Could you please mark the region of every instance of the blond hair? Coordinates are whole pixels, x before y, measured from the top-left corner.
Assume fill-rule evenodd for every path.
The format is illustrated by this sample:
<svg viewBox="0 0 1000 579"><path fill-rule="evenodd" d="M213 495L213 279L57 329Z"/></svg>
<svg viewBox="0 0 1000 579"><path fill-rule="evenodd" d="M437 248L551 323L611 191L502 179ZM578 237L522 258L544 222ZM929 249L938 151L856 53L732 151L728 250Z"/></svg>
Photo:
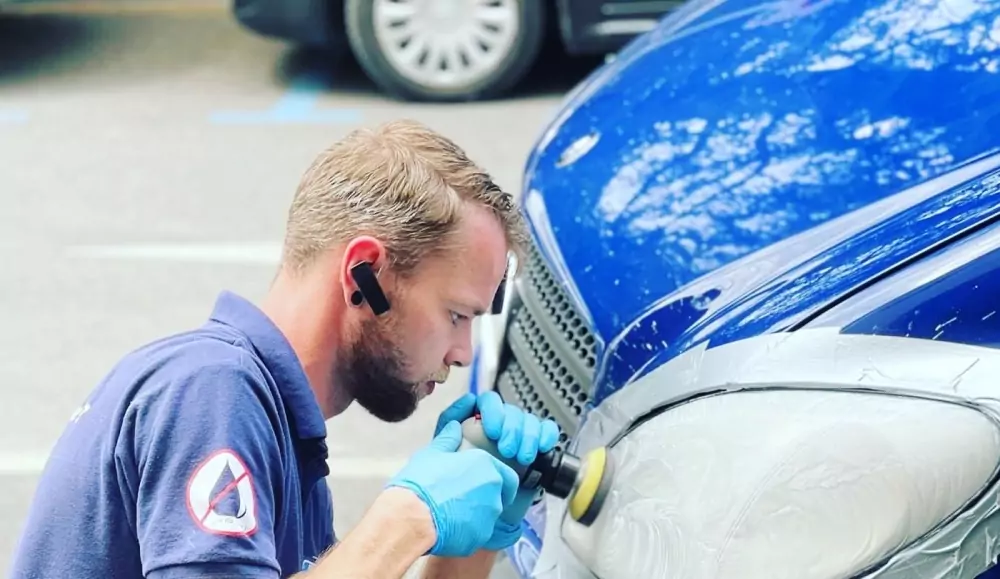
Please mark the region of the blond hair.
<svg viewBox="0 0 1000 579"><path fill-rule="evenodd" d="M308 265L320 253L332 246L360 235L371 235L386 244L390 265L403 275L410 273L421 260L446 249L459 222L463 203L476 203L491 210L503 228L509 250L522 262L530 241L522 216L511 195L504 191L451 140L415 120L398 120L375 127L355 130L322 152L305 172L290 207L282 260L285 267L298 270Z"/></svg>

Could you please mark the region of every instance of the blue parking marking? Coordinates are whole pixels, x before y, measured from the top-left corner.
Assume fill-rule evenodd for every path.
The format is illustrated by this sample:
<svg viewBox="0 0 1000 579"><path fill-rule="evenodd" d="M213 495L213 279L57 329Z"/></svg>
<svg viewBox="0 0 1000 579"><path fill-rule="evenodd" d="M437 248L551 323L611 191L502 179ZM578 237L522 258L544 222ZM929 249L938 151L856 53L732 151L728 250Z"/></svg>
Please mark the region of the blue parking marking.
<svg viewBox="0 0 1000 579"><path fill-rule="evenodd" d="M0 109L0 124L20 124L28 122L30 116L26 111L14 109Z"/></svg>
<svg viewBox="0 0 1000 579"><path fill-rule="evenodd" d="M359 123L362 117L360 110L347 108L318 108L318 102L323 92L329 85L314 75L302 75L294 80L287 91L278 102L270 108L262 111L246 110L230 110L216 111L210 115L210 122L217 124L232 125L333 124Z"/></svg>

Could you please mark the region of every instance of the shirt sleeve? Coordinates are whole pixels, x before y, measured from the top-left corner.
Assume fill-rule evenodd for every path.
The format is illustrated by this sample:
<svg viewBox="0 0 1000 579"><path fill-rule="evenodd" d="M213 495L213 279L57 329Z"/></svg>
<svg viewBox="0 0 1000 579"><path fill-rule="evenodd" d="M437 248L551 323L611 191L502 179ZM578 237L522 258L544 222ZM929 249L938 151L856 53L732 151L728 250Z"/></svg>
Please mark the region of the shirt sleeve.
<svg viewBox="0 0 1000 579"><path fill-rule="evenodd" d="M116 451L117 465L127 479L125 486L130 491L144 576L153 579L173 579L203 577L278 578L280 572L275 544L275 498L283 495L282 445L271 417L274 413L267 386L248 361L228 352L223 361L209 362L201 352L196 369L189 364L177 364L188 369L148 379L128 409Z"/></svg>

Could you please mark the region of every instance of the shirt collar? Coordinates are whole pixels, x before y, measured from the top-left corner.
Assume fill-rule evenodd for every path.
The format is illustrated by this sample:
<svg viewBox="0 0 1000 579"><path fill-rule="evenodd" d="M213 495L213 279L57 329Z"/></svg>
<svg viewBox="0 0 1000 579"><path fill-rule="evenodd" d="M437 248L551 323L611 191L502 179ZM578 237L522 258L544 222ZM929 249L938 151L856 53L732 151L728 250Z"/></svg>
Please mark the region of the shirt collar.
<svg viewBox="0 0 1000 579"><path fill-rule="evenodd" d="M274 378L282 398L292 414L296 433L300 439L320 439L325 441L327 433L325 421L314 393L309 384L308 379L294 350L278 327L253 303L229 291L224 291L219 295L211 316L211 320L233 327L246 335L269 371Z"/></svg>

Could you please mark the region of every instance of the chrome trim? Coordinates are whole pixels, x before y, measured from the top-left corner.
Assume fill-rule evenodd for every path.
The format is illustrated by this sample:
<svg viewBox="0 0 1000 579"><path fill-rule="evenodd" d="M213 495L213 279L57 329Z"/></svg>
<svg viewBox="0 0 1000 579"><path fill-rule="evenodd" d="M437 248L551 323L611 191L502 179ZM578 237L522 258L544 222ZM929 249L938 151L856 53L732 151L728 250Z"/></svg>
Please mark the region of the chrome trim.
<svg viewBox="0 0 1000 579"><path fill-rule="evenodd" d="M639 35L650 31L656 28L658 21L654 19L619 19L615 20L608 20L595 24L591 29L592 32L600 36L631 35Z"/></svg>
<svg viewBox="0 0 1000 579"><path fill-rule="evenodd" d="M500 362L500 370L495 387L506 401L519 405L544 418L551 418L558 423L563 434L561 444L565 442L575 434L592 393L594 370L596 366L596 339L586 323L573 306L566 293L551 272L537 249L532 248L522 275L515 281L518 300L512 305L507 328L505 353Z"/></svg>
<svg viewBox="0 0 1000 579"><path fill-rule="evenodd" d="M646 15L657 13L665 13L683 3L681 0L650 0L644 1L606 3L601 6L601 13L606 16L637 15L635 14Z"/></svg>

